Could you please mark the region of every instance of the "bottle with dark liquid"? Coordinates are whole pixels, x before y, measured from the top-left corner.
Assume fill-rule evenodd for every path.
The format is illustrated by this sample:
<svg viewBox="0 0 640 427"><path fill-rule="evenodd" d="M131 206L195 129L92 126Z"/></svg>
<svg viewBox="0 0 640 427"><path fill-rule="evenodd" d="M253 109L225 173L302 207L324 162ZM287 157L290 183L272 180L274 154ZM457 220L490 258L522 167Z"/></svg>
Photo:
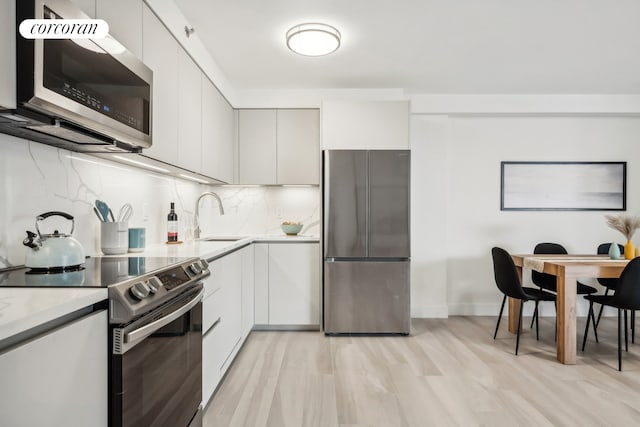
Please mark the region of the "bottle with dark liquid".
<svg viewBox="0 0 640 427"><path fill-rule="evenodd" d="M175 211L174 202L170 202L170 211L167 218L167 242L178 242L178 217Z"/></svg>

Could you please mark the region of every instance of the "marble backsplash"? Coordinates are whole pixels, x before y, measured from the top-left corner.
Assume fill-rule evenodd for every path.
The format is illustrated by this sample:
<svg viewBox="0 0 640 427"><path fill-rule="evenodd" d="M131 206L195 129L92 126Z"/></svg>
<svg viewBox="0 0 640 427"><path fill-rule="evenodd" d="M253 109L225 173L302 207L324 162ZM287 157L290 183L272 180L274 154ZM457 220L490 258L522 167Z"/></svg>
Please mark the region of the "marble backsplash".
<svg viewBox="0 0 640 427"><path fill-rule="evenodd" d="M63 211L75 216L75 228L73 235L83 246L87 255L100 253L99 221L92 210L97 198L108 203L116 216L123 203L132 203L134 213L129 223L129 227L146 227L147 244L164 242L166 235L166 220L170 202L174 201L180 224L179 239L186 240L193 238L193 219L196 198L205 191L214 191L221 197L226 215L221 216L215 198L207 197L201 200L200 212L202 236L220 235L281 234L280 225L282 221L299 221L305 224L301 235L319 235L320 195L317 187L211 186L166 176L142 169L9 136L0 134L0 268L23 264L26 249L22 244L26 230L35 231L35 216L48 211ZM41 231L69 230L70 222L60 217L52 217L41 223Z"/></svg>

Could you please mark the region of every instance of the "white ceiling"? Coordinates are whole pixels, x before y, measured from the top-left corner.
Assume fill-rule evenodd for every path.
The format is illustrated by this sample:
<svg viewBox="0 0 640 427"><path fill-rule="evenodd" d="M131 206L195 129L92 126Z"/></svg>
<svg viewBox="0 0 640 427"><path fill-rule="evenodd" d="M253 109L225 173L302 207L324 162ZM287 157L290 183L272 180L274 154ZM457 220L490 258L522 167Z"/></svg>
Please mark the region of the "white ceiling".
<svg viewBox="0 0 640 427"><path fill-rule="evenodd" d="M403 88L409 93L578 94L640 94L640 0L174 0L236 90L286 89ZM329 56L311 58L297 55L287 49L284 36L289 27L305 22L323 22L337 27L342 32L342 47Z"/></svg>

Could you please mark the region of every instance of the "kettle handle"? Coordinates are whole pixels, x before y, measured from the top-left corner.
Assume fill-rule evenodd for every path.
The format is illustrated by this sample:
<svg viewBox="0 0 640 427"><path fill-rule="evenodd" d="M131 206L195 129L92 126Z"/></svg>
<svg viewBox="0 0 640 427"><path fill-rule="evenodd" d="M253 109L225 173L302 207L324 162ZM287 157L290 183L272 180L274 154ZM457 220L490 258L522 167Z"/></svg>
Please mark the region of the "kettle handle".
<svg viewBox="0 0 640 427"><path fill-rule="evenodd" d="M39 220L43 220L51 216L61 216L69 220L73 221L74 219L75 218L71 215L67 213L59 211L51 211L38 215L36 219Z"/></svg>
<svg viewBox="0 0 640 427"><path fill-rule="evenodd" d="M39 236L42 237L38 226L38 222L52 216L60 216L66 218L72 222L71 230L68 234L73 234L74 229L75 225L74 217L67 213L59 211L52 211L37 215L36 220L35 226Z"/></svg>

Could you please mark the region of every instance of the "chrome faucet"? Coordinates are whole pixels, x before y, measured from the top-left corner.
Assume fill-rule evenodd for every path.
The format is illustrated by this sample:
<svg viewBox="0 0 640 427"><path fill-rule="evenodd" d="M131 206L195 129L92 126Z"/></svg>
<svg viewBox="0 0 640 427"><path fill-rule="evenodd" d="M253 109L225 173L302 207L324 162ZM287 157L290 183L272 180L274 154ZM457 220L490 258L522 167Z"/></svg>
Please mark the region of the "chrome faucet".
<svg viewBox="0 0 640 427"><path fill-rule="evenodd" d="M198 198L195 205L194 226L195 226L194 233L194 238L199 239L201 231L199 224L199 206L201 199L208 195L214 197L218 201L220 214L224 216L224 210L222 202L220 198L216 193L212 192L203 192Z"/></svg>

